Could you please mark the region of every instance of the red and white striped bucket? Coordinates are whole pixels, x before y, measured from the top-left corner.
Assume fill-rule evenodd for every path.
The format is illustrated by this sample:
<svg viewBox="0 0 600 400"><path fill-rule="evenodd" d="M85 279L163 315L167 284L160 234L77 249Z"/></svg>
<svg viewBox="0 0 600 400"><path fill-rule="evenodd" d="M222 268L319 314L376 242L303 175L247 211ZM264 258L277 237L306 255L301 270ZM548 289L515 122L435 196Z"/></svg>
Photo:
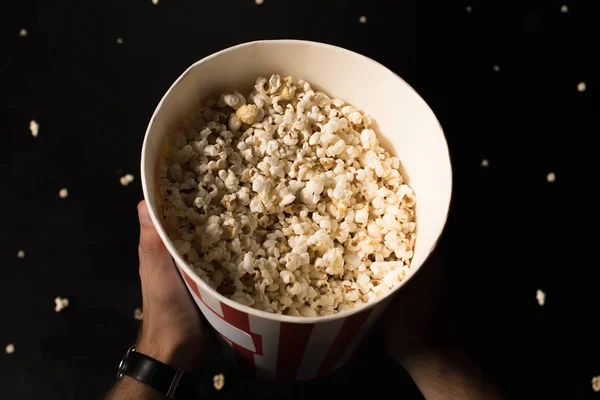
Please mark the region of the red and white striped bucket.
<svg viewBox="0 0 600 400"><path fill-rule="evenodd" d="M191 293L203 314L217 332L225 352L242 368L259 377L270 379L303 380L326 374L346 363L372 325L380 316L391 299L390 295L366 306L331 316L310 318L271 314L239 304L221 295L198 277L177 252L161 224L160 199L156 184L158 166L165 153L166 137L181 130L185 121L203 101L217 96L224 91L238 90L243 93L252 87L257 76L269 76L273 73L305 80L335 97L343 99L374 117L382 146L401 159L404 174L417 195L417 238L410 273L395 290L399 289L420 267L432 251L443 229L450 203L452 181L450 160L444 134L433 112L416 92L398 76L383 66L359 54L337 47L319 43L291 40L272 40L242 44L211 55L195 63L178 78L161 100L152 117L145 136L142 152L141 172L143 189L153 222L175 261Z"/></svg>

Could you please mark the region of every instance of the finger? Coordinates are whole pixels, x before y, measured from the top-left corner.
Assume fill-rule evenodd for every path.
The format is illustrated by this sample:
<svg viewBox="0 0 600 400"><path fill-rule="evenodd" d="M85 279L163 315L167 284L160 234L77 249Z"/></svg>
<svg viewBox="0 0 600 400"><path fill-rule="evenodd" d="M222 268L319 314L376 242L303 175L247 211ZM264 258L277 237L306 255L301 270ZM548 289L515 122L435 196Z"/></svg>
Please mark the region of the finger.
<svg viewBox="0 0 600 400"><path fill-rule="evenodd" d="M141 201L138 205L138 213L140 224L140 236L139 243L140 263L143 264L148 263L165 265L170 262L170 256L153 224L147 207L145 201Z"/></svg>

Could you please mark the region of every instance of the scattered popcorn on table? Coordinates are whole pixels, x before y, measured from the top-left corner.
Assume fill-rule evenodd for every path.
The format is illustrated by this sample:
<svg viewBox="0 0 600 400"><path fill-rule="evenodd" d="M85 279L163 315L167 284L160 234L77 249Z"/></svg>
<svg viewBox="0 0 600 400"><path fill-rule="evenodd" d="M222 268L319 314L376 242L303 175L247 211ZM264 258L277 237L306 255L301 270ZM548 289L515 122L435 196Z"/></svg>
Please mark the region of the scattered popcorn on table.
<svg viewBox="0 0 600 400"><path fill-rule="evenodd" d="M116 44L123 44L123 39L121 38L117 38L116 42L118 43Z"/></svg>
<svg viewBox="0 0 600 400"><path fill-rule="evenodd" d="M245 96L236 91L224 94L216 101L208 101L188 122L183 131L170 136L168 157L158 170L165 227L179 253L201 278L220 293L240 303L264 311L288 315L313 317L333 314L374 301L386 295L402 281L409 271L415 240L415 195L400 173L400 160L381 148L370 117L343 101L314 90L307 81L273 75L269 78L259 77L251 93Z"/></svg>
<svg viewBox="0 0 600 400"><path fill-rule="evenodd" d="M24 37L25 37L29 34L28 33L26 29L21 29L19 33L19 36Z"/></svg>
<svg viewBox="0 0 600 400"><path fill-rule="evenodd" d="M65 188L61 188L63 189L60 189L59 193L59 197L64 199L65 198L68 196L68 190Z"/></svg>
<svg viewBox="0 0 600 400"><path fill-rule="evenodd" d="M5 350L7 354L13 354L15 350L14 344L11 343L11 344L6 345Z"/></svg>
<svg viewBox="0 0 600 400"><path fill-rule="evenodd" d="M134 318L139 321L143 320L143 313L141 309L140 308L136 308L134 311Z"/></svg>
<svg viewBox="0 0 600 400"><path fill-rule="evenodd" d="M130 174L126 174L126 175L120 178L120 182L122 186L126 186L130 184L130 183L134 181L134 176Z"/></svg>
<svg viewBox="0 0 600 400"><path fill-rule="evenodd" d="M17 253L17 257L22 259L23 258L25 257L25 252L23 250L19 250Z"/></svg>
<svg viewBox="0 0 600 400"><path fill-rule="evenodd" d="M63 298L57 297L54 299L55 303L55 312L61 312L61 311L69 306L69 301L67 298Z"/></svg>
<svg viewBox="0 0 600 400"><path fill-rule="evenodd" d="M600 392L600 374L599 376L593 377L591 383L592 381L592 389L596 392Z"/></svg>
<svg viewBox="0 0 600 400"><path fill-rule="evenodd" d="M586 83L584 82L580 82L577 86L577 90L580 92L582 92L586 91Z"/></svg>
<svg viewBox="0 0 600 400"><path fill-rule="evenodd" d="M216 390L220 391L224 386L225 379L223 374L218 374L213 377L213 385Z"/></svg>
<svg viewBox="0 0 600 400"><path fill-rule="evenodd" d="M493 69L495 72L499 72L500 71L500 67L497 65L495 65L494 64Z"/></svg>
<svg viewBox="0 0 600 400"><path fill-rule="evenodd" d="M540 306L544 306L545 302L546 294L540 289L538 289L536 293L536 298Z"/></svg>
<svg viewBox="0 0 600 400"><path fill-rule="evenodd" d="M472 11L472 7L469 5L465 7L466 12L470 13Z"/></svg>
<svg viewBox="0 0 600 400"><path fill-rule="evenodd" d="M39 125L35 120L31 120L30 123L29 128L33 137L37 137L39 132Z"/></svg>
<svg viewBox="0 0 600 400"><path fill-rule="evenodd" d="M555 174L556 173L551 172L549 173L548 173L546 178L549 183L555 182L556 177Z"/></svg>
<svg viewBox="0 0 600 400"><path fill-rule="evenodd" d="M563 5L560 10L563 13L568 13L568 7L567 5Z"/></svg>
<svg viewBox="0 0 600 400"><path fill-rule="evenodd" d="M483 159L481 162L481 166L485 168L487 168L489 165L489 161L487 159Z"/></svg>
<svg viewBox="0 0 600 400"><path fill-rule="evenodd" d="M367 17L363 15L363 17L362 15L359 19L359 22L362 24L366 24L367 22Z"/></svg>
<svg viewBox="0 0 600 400"><path fill-rule="evenodd" d="M262 5L264 2L264 0L255 0L255 3L258 5Z"/></svg>

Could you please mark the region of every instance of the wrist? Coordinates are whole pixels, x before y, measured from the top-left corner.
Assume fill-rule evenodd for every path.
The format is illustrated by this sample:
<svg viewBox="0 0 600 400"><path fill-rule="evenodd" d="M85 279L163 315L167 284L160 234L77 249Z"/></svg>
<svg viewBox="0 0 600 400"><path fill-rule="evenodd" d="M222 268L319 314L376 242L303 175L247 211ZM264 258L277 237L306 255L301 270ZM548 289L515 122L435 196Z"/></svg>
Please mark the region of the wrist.
<svg viewBox="0 0 600 400"><path fill-rule="evenodd" d="M136 345L136 351L140 353L144 354L172 367L177 368L190 373L196 372L200 366L202 355L202 351L200 346L196 346L189 343L180 342L158 341L149 339L142 336L138 341Z"/></svg>

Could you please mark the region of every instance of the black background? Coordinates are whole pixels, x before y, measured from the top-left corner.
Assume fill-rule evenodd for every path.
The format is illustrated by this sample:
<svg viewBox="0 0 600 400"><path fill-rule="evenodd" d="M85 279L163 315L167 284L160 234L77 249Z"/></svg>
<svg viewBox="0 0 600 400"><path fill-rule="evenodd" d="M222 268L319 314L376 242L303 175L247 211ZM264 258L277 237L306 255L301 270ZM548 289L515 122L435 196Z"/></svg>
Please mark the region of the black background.
<svg viewBox="0 0 600 400"><path fill-rule="evenodd" d="M454 170L454 198L444 242L449 273L448 286L455 295L457 325L461 326L463 345L503 386L512 398L600 398L591 388L591 377L600 375L599 262L595 258L595 153L599 126L593 114L597 86L598 25L591 8L592 2L568 2L569 13L560 13L561 1L532 2L392 1L267 0L259 7L251 0L182 1L119 0L3 1L0 5L0 114L2 178L0 208L4 210L0 232L0 346L15 343L15 354L0 353L0 399L100 399L112 383L117 362L134 339L139 322L133 319L133 310L141 305L137 268L137 225L135 205L142 198L138 168L143 134L153 110L167 88L190 64L216 51L246 41L270 38L300 38L343 46L377 60L399 74L421 94L435 112L447 134ZM225 392L205 391L204 397L286 398L383 395L397 391L393 398L421 398L406 374L385 353L378 330L373 332L351 364L327 378L307 383L284 385L249 381L228 373ZM62 313L53 312L55 296L68 297L72 305ZM40 122L40 135L34 139L27 128L31 119ZM121 187L119 177L130 172L137 178L129 187ZM534 296L539 287L547 293L546 305L540 308ZM556 172L556 183L546 182L547 172ZM58 190L68 188L68 199L59 199ZM587 92L577 92L578 82L586 81ZM23 260L15 256L20 248L27 254ZM361 15L368 16L367 25L357 22ZM20 28L28 29L28 37L19 37ZM480 167L481 159L489 159L489 168ZM209 368L223 370L217 359Z"/></svg>

